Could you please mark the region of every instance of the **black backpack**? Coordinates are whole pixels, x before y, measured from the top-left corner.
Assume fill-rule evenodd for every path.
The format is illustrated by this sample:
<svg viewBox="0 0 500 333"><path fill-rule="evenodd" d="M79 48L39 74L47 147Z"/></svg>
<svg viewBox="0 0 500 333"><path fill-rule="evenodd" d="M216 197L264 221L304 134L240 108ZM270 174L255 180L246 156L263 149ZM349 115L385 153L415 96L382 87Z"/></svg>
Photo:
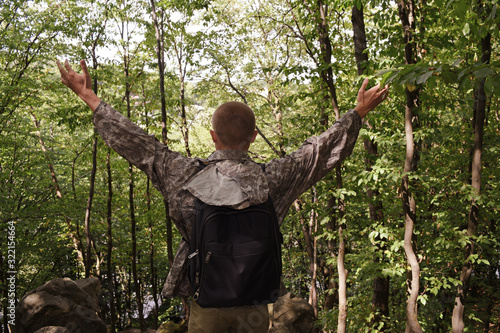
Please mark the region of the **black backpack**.
<svg viewBox="0 0 500 333"><path fill-rule="evenodd" d="M227 307L273 303L278 299L282 269L281 252L282 237L273 204L269 198L267 202L240 210L217 206L209 205L196 198L196 217L191 233L189 263L189 274L194 300L202 307Z"/></svg>

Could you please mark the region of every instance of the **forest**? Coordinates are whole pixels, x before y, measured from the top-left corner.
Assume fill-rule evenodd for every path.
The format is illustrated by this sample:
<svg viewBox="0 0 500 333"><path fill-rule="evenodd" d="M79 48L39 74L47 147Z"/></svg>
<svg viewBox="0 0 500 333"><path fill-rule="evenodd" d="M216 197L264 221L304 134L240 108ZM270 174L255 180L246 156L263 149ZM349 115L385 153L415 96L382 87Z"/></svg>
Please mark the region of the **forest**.
<svg viewBox="0 0 500 333"><path fill-rule="evenodd" d="M87 62L97 95L173 150L188 156L207 158L214 149L210 136L211 114L219 104L232 100L247 103L256 113L259 136L248 153L259 164L292 153L310 136L318 135L356 105L356 94L364 79L390 86L390 97L365 118L354 152L332 172L294 202L283 225L283 283L288 291L307 300L314 309L318 331L333 332L500 332L500 111L499 0L95 0L12 0L0 2L0 239L1 333L13 332L8 320L9 304L17 302L31 290L53 279L98 277L102 286L102 316L113 333L130 327L157 328L162 322L184 318L188 299L161 297L161 291L181 237L168 215L168 204L143 173L111 150L94 131L91 110L62 84L55 60L68 60L78 73L81 58Z"/></svg>

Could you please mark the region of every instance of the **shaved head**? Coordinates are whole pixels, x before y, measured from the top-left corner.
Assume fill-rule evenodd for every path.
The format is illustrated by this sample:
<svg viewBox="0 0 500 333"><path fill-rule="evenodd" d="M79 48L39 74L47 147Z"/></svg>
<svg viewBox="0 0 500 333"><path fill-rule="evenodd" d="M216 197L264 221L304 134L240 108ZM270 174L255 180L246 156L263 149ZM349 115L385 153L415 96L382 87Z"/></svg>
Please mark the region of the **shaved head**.
<svg viewBox="0 0 500 333"><path fill-rule="evenodd" d="M255 137L255 116L253 111L246 104L239 102L227 102L218 107L215 111L212 117L212 127L222 145L228 149L232 149L241 150L248 149L248 147Z"/></svg>

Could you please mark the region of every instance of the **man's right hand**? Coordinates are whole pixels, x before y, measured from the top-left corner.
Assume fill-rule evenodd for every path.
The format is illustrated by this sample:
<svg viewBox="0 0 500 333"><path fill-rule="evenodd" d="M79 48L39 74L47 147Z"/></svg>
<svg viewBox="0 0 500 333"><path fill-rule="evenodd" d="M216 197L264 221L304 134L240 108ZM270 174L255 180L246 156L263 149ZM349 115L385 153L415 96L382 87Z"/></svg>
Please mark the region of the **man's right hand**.
<svg viewBox="0 0 500 333"><path fill-rule="evenodd" d="M87 68L85 61L81 60L80 64L82 69L82 74L78 74L72 69L67 60L66 59L64 63L64 67L58 60L56 62L58 67L61 74L61 79L62 83L68 87L77 95L94 111L97 107L101 101L95 94L92 89L90 75Z"/></svg>

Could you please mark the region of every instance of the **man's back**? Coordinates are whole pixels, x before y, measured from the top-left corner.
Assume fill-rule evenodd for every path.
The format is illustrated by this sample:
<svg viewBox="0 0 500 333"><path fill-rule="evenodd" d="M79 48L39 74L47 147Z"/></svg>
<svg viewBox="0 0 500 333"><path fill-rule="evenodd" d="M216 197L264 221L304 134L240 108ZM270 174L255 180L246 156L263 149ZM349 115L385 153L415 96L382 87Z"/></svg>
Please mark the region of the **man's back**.
<svg viewBox="0 0 500 333"><path fill-rule="evenodd" d="M355 109L348 112L330 128L319 136L310 138L299 149L283 158L270 161L266 164L265 173L256 169L246 152L256 136L254 115L250 108L242 103L232 102L221 105L215 112L212 120L214 129L210 131L216 150L207 160L187 158L169 149L98 98L91 89L91 81L85 61L81 60L82 74L76 73L66 60L64 66L57 60L62 81L94 111L94 122L96 129L108 145L146 174L168 202L171 216L183 238L179 245L175 259L162 292L164 296L189 296L189 283L187 277L187 258L189 254L188 239L195 215L195 196L188 184L196 180L199 174L213 172L212 182L206 184L203 195L212 198L218 198L219 203L226 201L241 208L254 201L261 201L269 195L273 200L280 225L290 206L296 198L324 176L352 152L361 126L361 119L387 97L388 86L382 89L378 85L366 91L368 80L364 81L357 97L358 104ZM192 306L194 323L190 322L190 332L224 332L230 329L239 329L244 324L253 331L267 332L267 309L259 307L260 317L249 326L249 322L241 322L241 318L251 319L255 311L246 309L228 309L214 313L214 309L203 310L194 302ZM212 169L202 167L202 163L212 162ZM227 188L232 184L233 189L227 194ZM232 128L237 123L238 129Z"/></svg>

